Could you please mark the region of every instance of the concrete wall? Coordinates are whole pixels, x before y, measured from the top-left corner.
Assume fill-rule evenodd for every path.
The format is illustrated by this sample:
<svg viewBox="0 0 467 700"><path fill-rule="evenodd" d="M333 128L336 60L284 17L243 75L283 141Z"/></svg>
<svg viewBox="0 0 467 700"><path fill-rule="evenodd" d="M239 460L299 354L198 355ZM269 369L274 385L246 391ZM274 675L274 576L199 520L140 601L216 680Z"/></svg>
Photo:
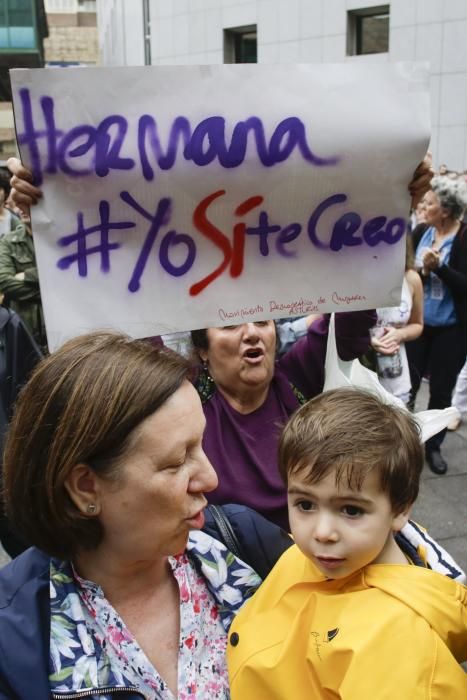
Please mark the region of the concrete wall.
<svg viewBox="0 0 467 700"><path fill-rule="evenodd" d="M223 63L223 29L256 24L258 33L258 61L264 63L360 61L428 60L431 66L431 88L432 148L435 164L446 163L457 171L467 167L467 0L378 0L150 0L152 64ZM142 21L142 3L131 0L100 0L99 27L102 63L112 65L136 65L145 63ZM390 53L370 56L346 57L347 27L347 11L382 5L390 5Z"/></svg>
<svg viewBox="0 0 467 700"><path fill-rule="evenodd" d="M102 65L144 65L143 9L141 0L99 0L97 7L100 59Z"/></svg>
<svg viewBox="0 0 467 700"><path fill-rule="evenodd" d="M10 157L16 155L16 146L14 125L12 103L8 102L0 102L0 166L4 165L6 160Z"/></svg>
<svg viewBox="0 0 467 700"><path fill-rule="evenodd" d="M56 14L48 15L49 36L44 41L45 63L56 62L90 64L90 65L98 63L99 58L96 14L87 13L82 16L79 14Z"/></svg>

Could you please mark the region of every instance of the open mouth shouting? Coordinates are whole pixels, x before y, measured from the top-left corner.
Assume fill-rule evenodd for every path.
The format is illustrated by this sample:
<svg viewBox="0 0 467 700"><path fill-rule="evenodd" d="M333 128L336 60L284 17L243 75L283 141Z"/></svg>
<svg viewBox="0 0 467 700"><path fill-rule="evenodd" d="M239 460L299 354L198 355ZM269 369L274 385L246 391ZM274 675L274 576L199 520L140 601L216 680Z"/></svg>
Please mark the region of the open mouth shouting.
<svg viewBox="0 0 467 700"><path fill-rule="evenodd" d="M259 364L263 359L265 355L263 350L259 347L248 348L243 354L242 357L247 363L252 364Z"/></svg>

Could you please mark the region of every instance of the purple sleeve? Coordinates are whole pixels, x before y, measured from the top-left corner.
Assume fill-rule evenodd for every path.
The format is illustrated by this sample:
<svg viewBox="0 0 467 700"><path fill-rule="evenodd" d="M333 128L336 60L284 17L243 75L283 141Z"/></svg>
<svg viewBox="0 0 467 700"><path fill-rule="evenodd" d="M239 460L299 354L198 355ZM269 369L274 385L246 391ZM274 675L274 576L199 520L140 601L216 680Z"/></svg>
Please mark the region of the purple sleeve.
<svg viewBox="0 0 467 700"><path fill-rule="evenodd" d="M321 392L324 385L324 367L327 344L328 329L330 316L326 315L311 325L306 336L298 340L292 347L278 362L278 366L285 374L290 382L299 389L307 398L311 398ZM376 324L376 312L372 310L355 312L337 313L335 317L336 338L338 354L342 360L351 360L365 353L370 344L369 329Z"/></svg>

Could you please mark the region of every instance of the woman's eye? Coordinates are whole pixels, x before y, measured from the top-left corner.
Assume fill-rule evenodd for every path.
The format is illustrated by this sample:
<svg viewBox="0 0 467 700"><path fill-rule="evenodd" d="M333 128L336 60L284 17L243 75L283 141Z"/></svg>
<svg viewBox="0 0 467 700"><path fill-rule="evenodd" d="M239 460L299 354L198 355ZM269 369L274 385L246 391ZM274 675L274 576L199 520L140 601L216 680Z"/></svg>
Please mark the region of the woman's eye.
<svg viewBox="0 0 467 700"><path fill-rule="evenodd" d="M267 321L263 321L255 322L255 325L260 326L260 327L267 326L269 322L266 320Z"/></svg>
<svg viewBox="0 0 467 700"><path fill-rule="evenodd" d="M165 466L163 470L167 470L176 471L183 467L186 461L186 457L179 461L180 462L175 462L166 466Z"/></svg>
<svg viewBox="0 0 467 700"><path fill-rule="evenodd" d="M236 325L230 325L226 326L223 326L224 330L234 330L239 327Z"/></svg>
<svg viewBox="0 0 467 700"><path fill-rule="evenodd" d="M297 505L298 509L304 512L309 512L315 509L315 504L312 502L308 500L302 500L298 502L297 501L296 507Z"/></svg>
<svg viewBox="0 0 467 700"><path fill-rule="evenodd" d="M362 508L354 505L346 505L342 507L342 511L344 515L351 518L355 518L359 517L364 514L364 512Z"/></svg>

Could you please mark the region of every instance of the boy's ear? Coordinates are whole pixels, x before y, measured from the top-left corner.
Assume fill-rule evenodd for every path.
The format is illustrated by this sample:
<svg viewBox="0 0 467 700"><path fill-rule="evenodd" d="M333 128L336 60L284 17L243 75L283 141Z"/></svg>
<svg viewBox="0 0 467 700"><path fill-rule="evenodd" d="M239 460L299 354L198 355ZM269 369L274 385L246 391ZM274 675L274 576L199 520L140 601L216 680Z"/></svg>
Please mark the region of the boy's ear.
<svg viewBox="0 0 467 700"><path fill-rule="evenodd" d="M393 516L392 529L395 533L396 532L400 531L407 523L410 517L411 510L411 506L408 506L407 508L398 514Z"/></svg>

